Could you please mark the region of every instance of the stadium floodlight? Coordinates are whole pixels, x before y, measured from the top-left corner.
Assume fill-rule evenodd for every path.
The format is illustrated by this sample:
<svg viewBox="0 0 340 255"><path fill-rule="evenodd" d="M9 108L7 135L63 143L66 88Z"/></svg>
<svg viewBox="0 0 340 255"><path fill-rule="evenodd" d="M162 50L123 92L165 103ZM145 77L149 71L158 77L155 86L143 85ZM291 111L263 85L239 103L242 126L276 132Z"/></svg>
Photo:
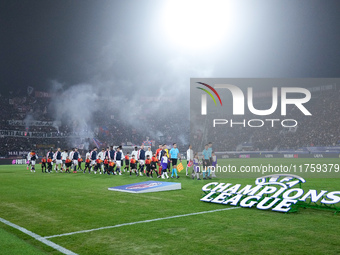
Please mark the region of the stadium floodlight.
<svg viewBox="0 0 340 255"><path fill-rule="evenodd" d="M171 0L166 3L161 13L161 17L163 29L168 39L174 44L185 49L196 50L200 50L212 48L222 41L229 24L228 19L229 5L229 1L221 0L214 0L210 1L204 0Z"/></svg>

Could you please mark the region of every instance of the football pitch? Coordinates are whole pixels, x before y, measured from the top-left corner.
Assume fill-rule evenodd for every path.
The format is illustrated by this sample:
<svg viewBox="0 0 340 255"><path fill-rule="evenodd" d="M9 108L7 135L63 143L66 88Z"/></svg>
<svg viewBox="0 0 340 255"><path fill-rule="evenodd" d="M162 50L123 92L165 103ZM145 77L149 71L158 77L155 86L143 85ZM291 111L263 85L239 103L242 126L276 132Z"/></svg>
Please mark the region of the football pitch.
<svg viewBox="0 0 340 255"><path fill-rule="evenodd" d="M232 206L201 202L203 185L213 181L245 184L254 184L255 178L265 174L249 175L249 178L233 178L226 173L217 173L217 177L212 180L193 180L185 175L185 170L180 173L180 179L161 180L169 182L181 182L182 190L138 194L109 191L110 187L150 180L146 177L130 176L126 173L121 176L75 173L42 173L38 164L35 173L31 173L24 165L0 165L0 254L76 254L249 254L340 254L340 241L339 237L340 215L328 210L302 209L295 213L281 213L270 210L259 210L255 208L241 208ZM276 165L281 163L290 164L318 163L338 164L340 159L231 159L219 160L219 165L227 165L231 162L236 165L259 165L265 163ZM329 178L305 178L307 182L301 187L306 190L310 189L334 191L340 190L340 179L333 176Z"/></svg>

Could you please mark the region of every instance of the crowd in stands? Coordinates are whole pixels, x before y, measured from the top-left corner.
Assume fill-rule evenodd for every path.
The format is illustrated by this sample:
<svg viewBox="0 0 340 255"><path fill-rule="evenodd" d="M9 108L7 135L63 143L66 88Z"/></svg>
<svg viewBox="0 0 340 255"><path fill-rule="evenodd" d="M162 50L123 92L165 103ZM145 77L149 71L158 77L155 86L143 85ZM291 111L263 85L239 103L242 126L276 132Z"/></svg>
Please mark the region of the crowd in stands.
<svg viewBox="0 0 340 255"><path fill-rule="evenodd" d="M140 115L130 116L131 120L124 119L119 113L119 109L112 109L112 116L98 112L93 113L92 123L90 128L75 121L67 121L59 120L59 126L50 123L56 120L50 106L51 99L25 95L26 96L1 96L0 105L2 111L0 111L0 130L7 131L19 131L21 135L10 136L6 133L0 134L0 157L7 157L9 152L18 151L27 151L35 149L37 153L41 155L51 147L71 148L77 147L83 150L99 145L103 147L110 145L119 145L123 144L136 145L141 145L144 141L149 140L158 145L158 142L172 144L175 140L178 145L186 150L189 143L189 126L187 125L189 117L188 113L184 111L173 116L167 115L149 118L145 115ZM46 133L51 137L43 138L29 137L30 132ZM29 125L30 121L45 121L50 124L45 126L37 125ZM26 121L25 124L15 125L13 120L18 121ZM96 142L92 139L95 138Z"/></svg>
<svg viewBox="0 0 340 255"><path fill-rule="evenodd" d="M187 108L175 114L143 115L136 115L127 120L120 115L118 110L113 109L112 117L98 113L94 114L92 130L86 130L81 124L72 122L62 123L57 126L53 125L43 126L11 125L9 120L27 120L28 116L34 120L51 122L55 121L53 114L50 110L50 98L42 98L29 95L19 97L11 96L1 96L0 105L0 130L12 130L26 132L36 132L52 134L51 138L35 138L23 135L15 136L0 135L0 157L7 157L9 151L25 151L36 149L38 153L45 151L50 147L71 148L75 146L85 149L96 145L92 138L97 139L101 146L126 144L139 145L148 139L155 141L156 146L160 143L170 144L176 141L180 149L185 150L190 142L198 151L204 148L203 140L213 142L215 151L228 151L245 150L242 144L246 144L246 150L273 150L294 149L309 146L331 146L340 144L340 92L337 88L327 91L314 92L307 107L313 116L304 116L298 108L292 106L288 108L287 116L281 116L280 112L273 114L270 118L285 119L295 119L299 122L296 128L283 128L279 123L273 127L268 124L261 128L242 127L238 126L232 128L221 125L214 128L209 128L209 133L202 127L190 136L189 113ZM246 115L244 119L251 119L255 116ZM266 119L256 115L256 119ZM212 123L207 120L208 125Z"/></svg>

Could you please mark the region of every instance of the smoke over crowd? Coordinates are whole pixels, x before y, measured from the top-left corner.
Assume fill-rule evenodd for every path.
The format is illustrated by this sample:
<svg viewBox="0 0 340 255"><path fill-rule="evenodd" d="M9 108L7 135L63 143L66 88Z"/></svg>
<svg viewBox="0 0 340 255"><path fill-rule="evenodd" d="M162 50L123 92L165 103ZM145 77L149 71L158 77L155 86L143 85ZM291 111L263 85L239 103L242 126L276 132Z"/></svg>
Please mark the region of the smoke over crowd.
<svg viewBox="0 0 340 255"><path fill-rule="evenodd" d="M43 1L32 6L31 2L5 1L2 9L4 20L2 57L1 92L6 98L3 108L3 129L14 129L6 124L10 120L25 120L25 127L16 127L19 131L52 133L52 137L69 137L68 147L82 145L86 147L93 145L92 138L113 145L130 142L138 144L148 139L165 143L189 144L189 124L190 78L229 77L338 77L336 53L339 44L337 38L338 24L331 17L338 3L314 3L314 8L306 8L303 4L295 2L273 3L248 3L237 1L218 1L217 9L210 8L213 4L203 1L123 1L84 1L81 6L75 2ZM52 122L52 126L41 128L30 124L40 120ZM216 16L222 11L223 22L212 23L208 15ZM37 91L50 93L51 97L38 99L33 96ZM178 33L183 27L193 31L183 31L189 38ZM27 143L39 144L46 141L28 141ZM196 24L204 24L204 29ZM318 22L317 15L323 23ZM216 31L212 35L208 31ZM201 47L203 41L206 46Z"/></svg>

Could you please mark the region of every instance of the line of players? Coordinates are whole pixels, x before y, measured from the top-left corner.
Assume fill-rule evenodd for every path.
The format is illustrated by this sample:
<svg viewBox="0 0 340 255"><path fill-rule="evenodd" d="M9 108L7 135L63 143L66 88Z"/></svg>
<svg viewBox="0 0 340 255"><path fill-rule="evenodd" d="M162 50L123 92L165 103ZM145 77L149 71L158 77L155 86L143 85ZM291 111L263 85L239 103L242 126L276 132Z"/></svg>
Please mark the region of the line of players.
<svg viewBox="0 0 340 255"><path fill-rule="evenodd" d="M63 171L70 173L71 168L75 174L79 170L97 173L106 174L121 175L122 171L132 173L143 176L143 172L147 176L153 178L153 174L156 174L158 178L169 178L167 171L171 171L171 177L179 178L177 171L177 160L182 159L177 146L175 142L172 149L168 150L165 144L159 146L155 153L152 153L150 146L146 152L143 144L139 150L136 146L132 154L128 153L124 156L121 145L115 149L111 146L98 152L96 147L86 153L85 168L81 169L82 158L76 147L69 153L65 149L62 153L59 147L53 154L52 148L41 160L42 168L42 172L47 172L51 173L53 165L56 172ZM188 170L193 164L192 178L196 178L200 181L199 174L203 173L203 179L209 179L216 176L214 171L211 172L211 166L216 167L217 161L216 156L212 150L212 144L208 143L202 153L203 157L201 162L196 152L195 156L190 145L187 151L187 161L186 174L188 177ZM35 171L35 162L38 157L33 150L28 156L29 164L26 169L31 165L31 172ZM201 171L201 166L203 162L203 171ZM123 167L125 162L125 167Z"/></svg>
<svg viewBox="0 0 340 255"><path fill-rule="evenodd" d="M93 148L93 150L86 153L85 160L85 168L81 169L82 158L76 147L69 154L67 150L62 151L59 147L55 153L51 150L42 158L41 162L42 172L52 172L53 165L56 172L63 172L64 171L70 173L71 168L75 174L80 169L85 173L87 169L89 173L94 172L94 173L120 175L122 174L122 167L124 172L129 172L131 176L133 174L143 176L143 172L147 176L153 178L153 174L156 174L160 178L169 178L167 171L170 171L170 165L172 166L171 175L172 178L179 178L177 171L177 160L181 158L176 143L174 143L172 148L168 150L165 144L159 146L156 153L152 153L150 146L145 152L143 144L138 151L137 146L132 153L128 153L124 156L121 145L114 150L113 146L109 147L98 152L98 148ZM35 171L35 162L38 157L33 150L28 156L28 161L30 162L27 168L31 165L31 172ZM125 167L123 167L125 162Z"/></svg>

